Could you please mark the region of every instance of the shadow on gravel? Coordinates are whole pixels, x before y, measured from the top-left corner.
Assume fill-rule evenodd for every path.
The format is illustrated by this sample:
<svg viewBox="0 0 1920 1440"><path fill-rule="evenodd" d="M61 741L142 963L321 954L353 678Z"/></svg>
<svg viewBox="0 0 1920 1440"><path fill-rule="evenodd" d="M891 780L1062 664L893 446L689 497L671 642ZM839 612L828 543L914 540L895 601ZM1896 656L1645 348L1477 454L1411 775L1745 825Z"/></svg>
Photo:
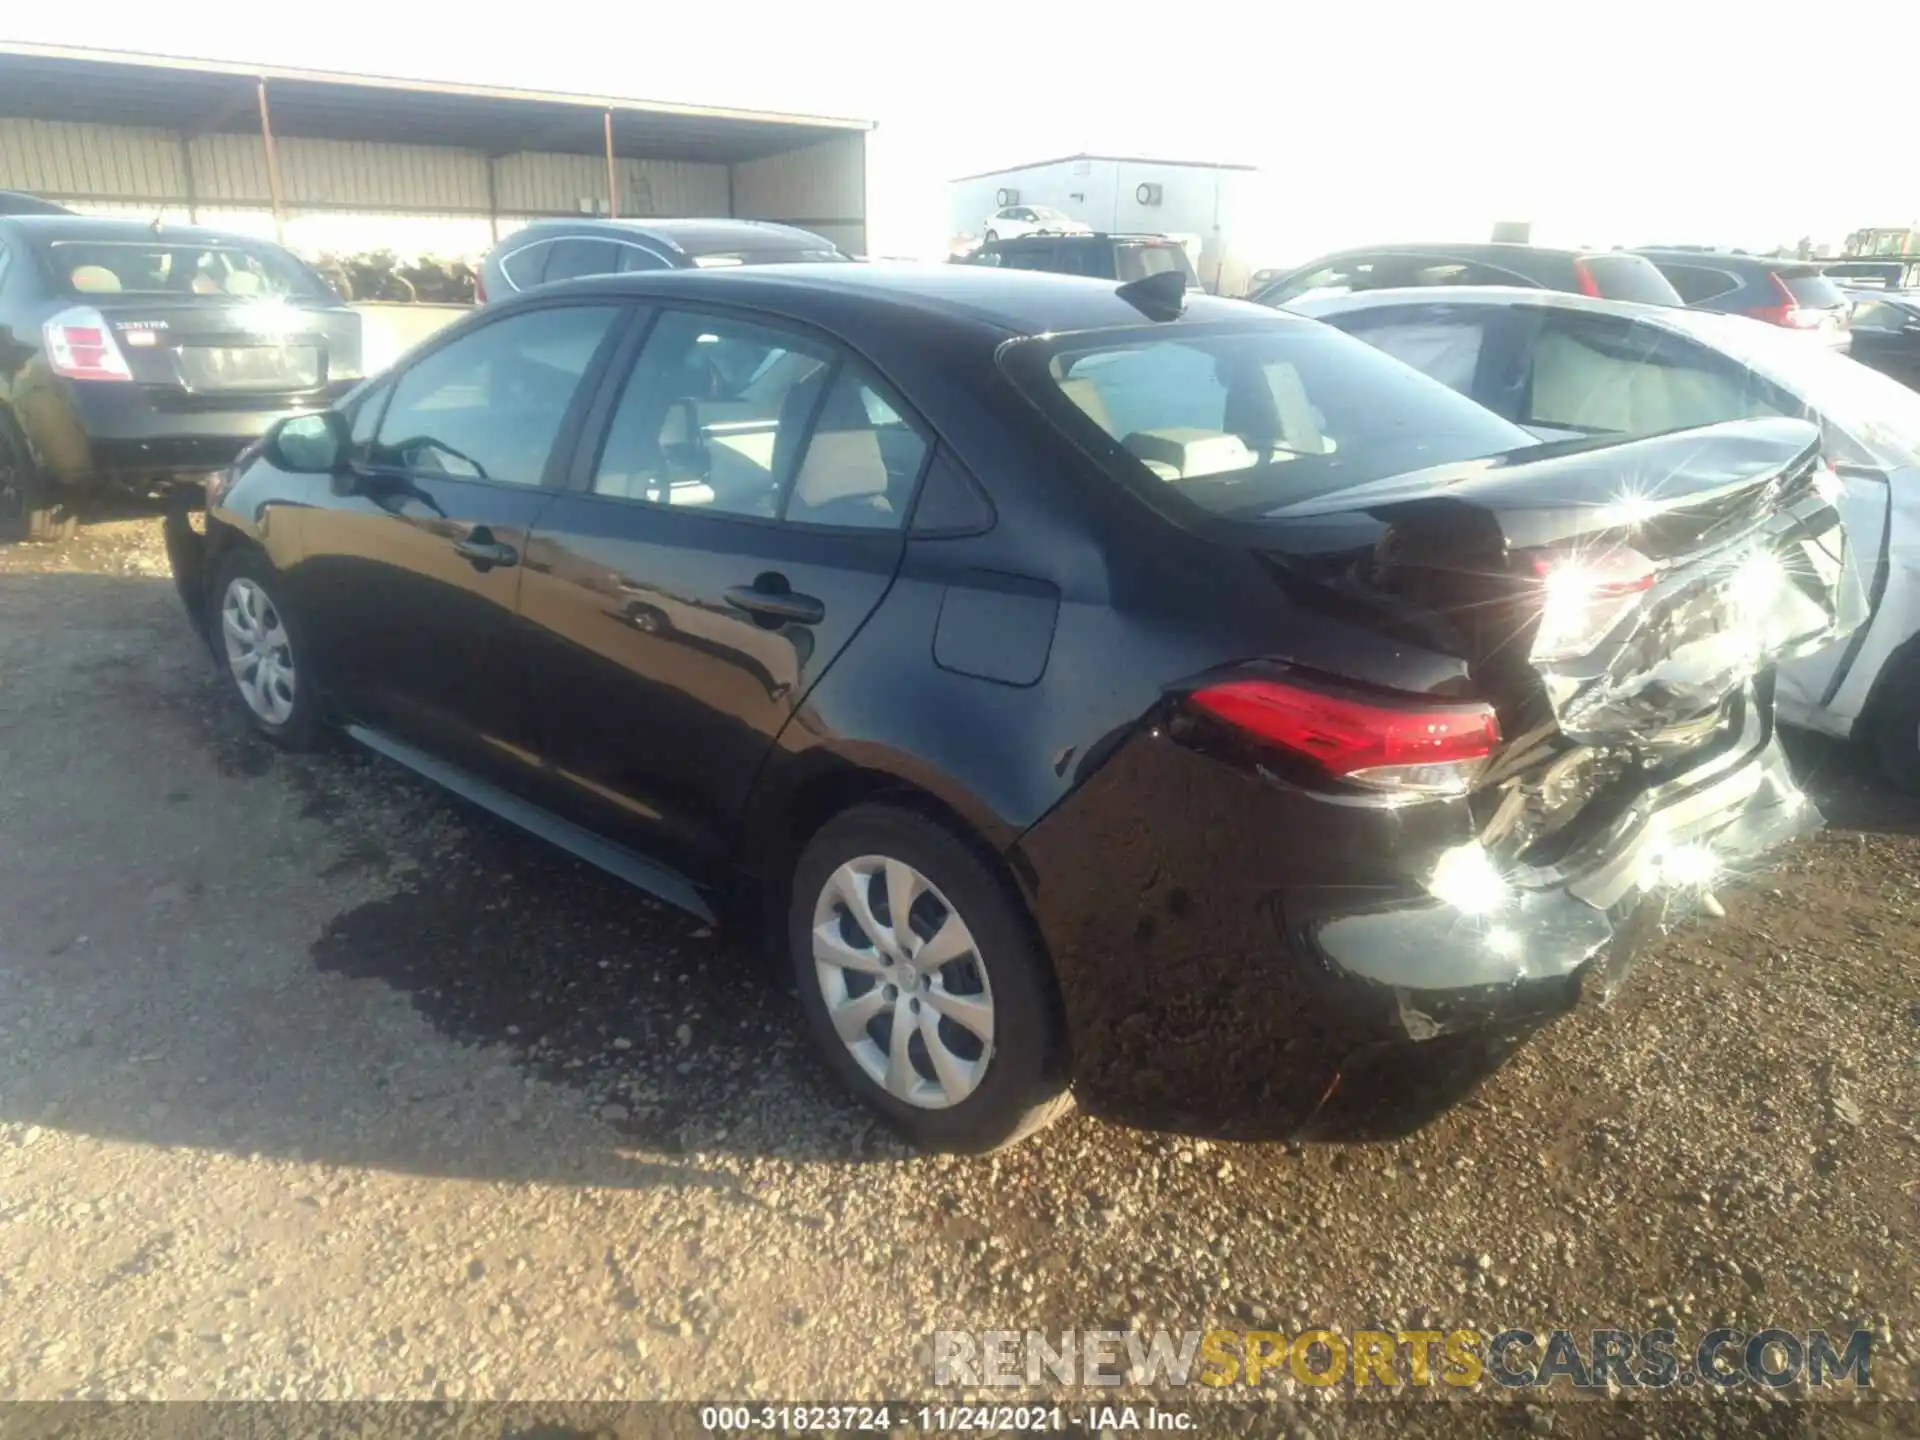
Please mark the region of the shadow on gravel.
<svg viewBox="0 0 1920 1440"><path fill-rule="evenodd" d="M0 865L0 1118L158 1144L565 1185L738 1187L735 1178L692 1162L645 1163L620 1153L610 1132L531 1111L516 1071L561 1084L636 1148L667 1156L739 1154L852 1164L903 1160L907 1152L846 1097L813 1057L787 978L747 947L350 747L314 757L285 757L251 735L221 702L213 673L164 578L24 572L12 567L0 589L13 664L0 705L5 740L34 762L0 785L13 872ZM1794 761L1837 830L1920 834L1920 805L1887 792L1848 746L1798 736ZM308 962L325 973L393 988L447 1038L497 1052L456 1057L398 1030L408 1054L384 1053L352 988L319 984ZM332 898L345 883L386 897L342 910ZM294 937L272 956L256 955L262 933Z"/></svg>
<svg viewBox="0 0 1920 1440"><path fill-rule="evenodd" d="M409 996L416 1010L452 1039L507 1047L530 1074L584 1091L605 1120L640 1145L672 1154L725 1151L842 1162L898 1158L905 1152L844 1097L810 1052L791 984L741 936L715 935L707 926L478 811L459 806L469 824L466 850L451 868L421 875L402 893L349 910L330 923L311 951L320 970L387 983Z"/></svg>
<svg viewBox="0 0 1920 1440"><path fill-rule="evenodd" d="M1865 746L1807 732L1787 730L1782 735L1796 778L1818 804L1832 830L1887 835L1920 835L1920 800L1893 790L1878 773L1872 757Z"/></svg>

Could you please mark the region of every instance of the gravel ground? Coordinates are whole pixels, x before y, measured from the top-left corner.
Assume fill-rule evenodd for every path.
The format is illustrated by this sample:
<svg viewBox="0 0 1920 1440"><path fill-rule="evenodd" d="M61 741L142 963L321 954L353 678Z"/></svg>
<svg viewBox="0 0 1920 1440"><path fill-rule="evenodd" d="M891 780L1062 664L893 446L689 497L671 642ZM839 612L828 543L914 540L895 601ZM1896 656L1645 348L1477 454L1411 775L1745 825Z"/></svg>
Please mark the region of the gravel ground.
<svg viewBox="0 0 1920 1440"><path fill-rule="evenodd" d="M252 740L228 714L172 592L154 522L97 524L69 547L0 550L0 1341L0 1398L468 1398L595 1402L658 1397L868 1398L931 1394L927 1337L939 1327L1470 1326L1876 1329L1875 1391L1917 1394L1920 1175L1920 808L1882 796L1839 747L1799 747L1832 827L1765 877L1724 891L1729 915L1664 940L1612 1006L1569 1016L1461 1109L1409 1141L1355 1149L1209 1145L1072 1118L1012 1153L980 1160L913 1157L840 1097L806 1050L790 1000L741 946L354 751L287 758ZM1747 1396L1730 1402L1451 1406L1502 1433L1600 1434L1747 1424L1777 1431L1783 1410ZM1279 1389L1281 1434L1430 1429L1434 1406L1367 1405ZM1819 1433L1914 1433L1920 1413L1902 1406L1823 1405Z"/></svg>

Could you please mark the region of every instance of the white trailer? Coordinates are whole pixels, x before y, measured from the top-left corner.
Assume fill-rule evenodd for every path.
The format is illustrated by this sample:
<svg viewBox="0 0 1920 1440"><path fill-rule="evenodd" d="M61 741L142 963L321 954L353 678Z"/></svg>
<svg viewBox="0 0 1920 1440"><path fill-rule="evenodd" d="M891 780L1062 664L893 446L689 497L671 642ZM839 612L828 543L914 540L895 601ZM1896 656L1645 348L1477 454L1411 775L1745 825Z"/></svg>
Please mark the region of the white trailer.
<svg viewBox="0 0 1920 1440"><path fill-rule="evenodd" d="M1217 294L1242 295L1266 232L1265 190L1259 170L1243 165L1158 160L1082 154L958 178L949 183L951 247L959 252L982 242L988 217L1007 206L1038 205L1053 208L1101 232L1165 234L1186 244L1202 283Z"/></svg>

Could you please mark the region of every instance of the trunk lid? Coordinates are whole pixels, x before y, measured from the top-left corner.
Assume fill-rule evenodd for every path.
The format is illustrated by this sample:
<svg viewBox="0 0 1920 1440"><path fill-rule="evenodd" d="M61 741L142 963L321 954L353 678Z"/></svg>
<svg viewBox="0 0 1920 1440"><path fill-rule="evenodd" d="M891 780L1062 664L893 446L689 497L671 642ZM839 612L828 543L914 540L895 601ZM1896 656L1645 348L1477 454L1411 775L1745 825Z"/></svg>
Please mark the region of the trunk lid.
<svg viewBox="0 0 1920 1440"><path fill-rule="evenodd" d="M360 316L342 306L285 301L232 301L216 299L100 296L89 300L107 322L136 381L213 399L303 394L323 389L331 381L360 374Z"/></svg>
<svg viewBox="0 0 1920 1440"><path fill-rule="evenodd" d="M1839 490L1820 456L1818 431L1799 420L1737 422L1624 443L1572 442L1386 479L1271 511L1257 523L1256 550L1275 578L1301 605L1361 617L1408 642L1464 659L1475 697L1495 706L1504 740L1480 780L1474 803L1488 844L1504 839L1513 855L1558 835L1568 840L1620 814L1649 785L1750 733L1749 710L1769 706L1771 666L1833 642L1865 619L1865 597L1834 502Z"/></svg>

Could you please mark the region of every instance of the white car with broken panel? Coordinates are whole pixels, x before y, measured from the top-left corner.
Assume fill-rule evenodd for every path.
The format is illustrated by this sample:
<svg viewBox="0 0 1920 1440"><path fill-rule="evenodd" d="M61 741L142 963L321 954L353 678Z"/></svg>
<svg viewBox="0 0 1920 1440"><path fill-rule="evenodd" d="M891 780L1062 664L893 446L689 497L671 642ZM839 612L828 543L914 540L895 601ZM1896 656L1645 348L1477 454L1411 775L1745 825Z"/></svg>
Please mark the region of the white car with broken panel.
<svg viewBox="0 0 1920 1440"><path fill-rule="evenodd" d="M1920 395L1847 357L1742 317L1495 286L1373 291L1293 302L1286 307L1342 329L1447 384L1551 443L1652 435L1739 419L1787 415L1812 419L1822 427L1829 485L1848 528L1867 595L1869 619L1844 640L1779 667L1779 712L1791 723L1870 744L1888 778L1905 790L1920 791ZM1648 473L1636 493L1621 494L1623 513L1659 502L1667 477Z"/></svg>

